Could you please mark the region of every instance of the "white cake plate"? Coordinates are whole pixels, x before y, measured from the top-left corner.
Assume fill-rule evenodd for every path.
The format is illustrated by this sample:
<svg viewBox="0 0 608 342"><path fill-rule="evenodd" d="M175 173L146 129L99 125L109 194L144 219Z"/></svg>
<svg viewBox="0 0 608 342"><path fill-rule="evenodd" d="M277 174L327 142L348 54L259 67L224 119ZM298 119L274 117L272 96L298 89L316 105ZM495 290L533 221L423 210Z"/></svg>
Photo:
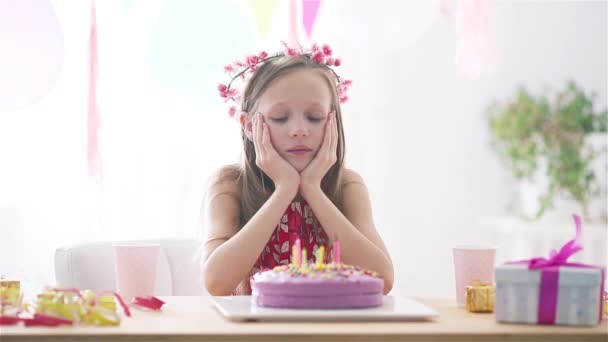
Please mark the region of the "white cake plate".
<svg viewBox="0 0 608 342"><path fill-rule="evenodd" d="M211 301L218 311L226 318L233 321L411 321L432 320L439 316L435 310L412 299L388 296L383 297L383 305L375 308L357 309L337 309L333 310L321 309L317 310L311 309L283 309L259 307L252 303L251 296L213 296Z"/></svg>

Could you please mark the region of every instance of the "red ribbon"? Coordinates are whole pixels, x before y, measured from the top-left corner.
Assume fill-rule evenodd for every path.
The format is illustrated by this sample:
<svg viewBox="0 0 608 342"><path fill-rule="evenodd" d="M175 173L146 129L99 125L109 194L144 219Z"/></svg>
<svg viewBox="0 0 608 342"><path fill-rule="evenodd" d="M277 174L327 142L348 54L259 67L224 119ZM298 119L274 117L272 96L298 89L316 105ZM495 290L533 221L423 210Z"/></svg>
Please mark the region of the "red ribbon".
<svg viewBox="0 0 608 342"><path fill-rule="evenodd" d="M166 303L161 300L153 296L146 296L144 297L135 297L132 302L133 304L153 310L157 311L161 309L162 305Z"/></svg>
<svg viewBox="0 0 608 342"><path fill-rule="evenodd" d="M73 321L68 319L67 319L36 313L32 319L25 318L21 319L24 323L26 327L31 326L49 326L53 327L61 325L73 325Z"/></svg>
<svg viewBox="0 0 608 342"><path fill-rule="evenodd" d="M21 321L21 319L17 317L9 316L0 316L0 325L12 325L16 324Z"/></svg>
<svg viewBox="0 0 608 342"><path fill-rule="evenodd" d="M103 291L98 294L96 298L95 302L97 302L101 296L108 294L114 295L118 301L119 303L123 308L125 315L129 317L131 316L131 313L127 305L123 299L118 293L110 291Z"/></svg>
<svg viewBox="0 0 608 342"><path fill-rule="evenodd" d="M68 319L42 314L36 313L33 318L21 318L17 316L4 316L0 315L0 325L14 325L22 321L26 327L33 326L43 326L54 327L62 325L74 325L73 321ZM132 302L136 305L150 309L158 312L165 303L165 302L153 296L145 296L143 297L135 297ZM123 308L126 316L131 316L131 313L127 305L123 299L118 293L110 291L104 291L99 293L98 293L93 303L94 306L96 302L98 302L100 297L109 294L115 296L119 303ZM48 289L57 292L68 292L76 294L78 297L82 297L81 293L78 289L72 288L50 288Z"/></svg>

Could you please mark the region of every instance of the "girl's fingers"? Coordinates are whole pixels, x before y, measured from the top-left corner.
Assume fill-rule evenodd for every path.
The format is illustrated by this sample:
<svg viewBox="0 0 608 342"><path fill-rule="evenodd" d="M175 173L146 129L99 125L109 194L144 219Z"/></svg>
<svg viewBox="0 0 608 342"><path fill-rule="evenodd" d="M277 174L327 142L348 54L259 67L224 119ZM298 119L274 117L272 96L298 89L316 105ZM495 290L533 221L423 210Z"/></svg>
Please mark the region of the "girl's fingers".
<svg viewBox="0 0 608 342"><path fill-rule="evenodd" d="M264 152L264 148L262 140L262 135L263 129L262 124L263 124L259 113L255 112L256 128L256 135L257 139L256 142L258 146L257 147L259 150L260 155Z"/></svg>
<svg viewBox="0 0 608 342"><path fill-rule="evenodd" d="M262 144L264 148L265 153L270 154L272 150L272 146L270 142L269 132L267 124L264 121L262 124Z"/></svg>
<svg viewBox="0 0 608 342"><path fill-rule="evenodd" d="M260 113L258 118L260 121L260 141L264 155L267 156L272 152L272 146L270 142L268 125L266 123L262 115Z"/></svg>
<svg viewBox="0 0 608 342"><path fill-rule="evenodd" d="M257 126L256 117L254 113L251 119L251 120L252 129L251 127L251 129L252 139L253 143L256 148L256 152L258 147L257 132Z"/></svg>
<svg viewBox="0 0 608 342"><path fill-rule="evenodd" d="M325 154L328 159L331 157L331 149L333 145L333 130L335 118L334 117L333 113L334 112L330 113L328 123L326 129L326 139Z"/></svg>
<svg viewBox="0 0 608 342"><path fill-rule="evenodd" d="M335 156L337 152L338 136L338 128L337 121L335 117L335 112L333 112L332 115L332 137L333 137L332 141L332 145L330 148L330 153L334 154Z"/></svg>
<svg viewBox="0 0 608 342"><path fill-rule="evenodd" d="M329 150L331 142L331 129L332 125L331 124L332 118L330 113L326 122L324 134L324 138L320 149L322 154L321 155L327 156L327 154Z"/></svg>
<svg viewBox="0 0 608 342"><path fill-rule="evenodd" d="M264 147L262 141L262 123L260 117L258 113L254 113L254 120L255 124L254 128L255 144L256 155L256 159L261 160L263 160L262 159L264 155Z"/></svg>

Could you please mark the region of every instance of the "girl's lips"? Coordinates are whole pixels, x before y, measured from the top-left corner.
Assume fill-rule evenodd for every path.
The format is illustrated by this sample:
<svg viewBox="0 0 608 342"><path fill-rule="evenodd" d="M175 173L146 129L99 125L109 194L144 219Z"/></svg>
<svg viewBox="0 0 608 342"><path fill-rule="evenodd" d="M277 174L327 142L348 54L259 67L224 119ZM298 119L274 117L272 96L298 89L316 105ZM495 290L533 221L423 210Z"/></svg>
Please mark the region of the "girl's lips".
<svg viewBox="0 0 608 342"><path fill-rule="evenodd" d="M305 145L301 144L300 145L296 145L286 151L292 154L298 155L302 155L312 151L313 150Z"/></svg>

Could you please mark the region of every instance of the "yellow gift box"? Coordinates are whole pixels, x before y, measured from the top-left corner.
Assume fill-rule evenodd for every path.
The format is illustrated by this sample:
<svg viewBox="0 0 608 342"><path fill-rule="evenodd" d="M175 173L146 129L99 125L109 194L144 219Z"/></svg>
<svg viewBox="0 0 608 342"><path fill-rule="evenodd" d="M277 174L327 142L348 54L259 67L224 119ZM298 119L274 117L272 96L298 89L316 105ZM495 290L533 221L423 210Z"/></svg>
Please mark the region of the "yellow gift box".
<svg viewBox="0 0 608 342"><path fill-rule="evenodd" d="M471 285L466 288L466 309L470 312L494 312L495 294L495 288L493 285L485 284L474 284L476 285Z"/></svg>
<svg viewBox="0 0 608 342"><path fill-rule="evenodd" d="M10 280L0 277L0 288L10 289L15 290L18 292L20 292L20 281L18 280Z"/></svg>
<svg viewBox="0 0 608 342"><path fill-rule="evenodd" d="M21 300L20 280L10 280L0 277L0 315L12 315L17 313Z"/></svg>

